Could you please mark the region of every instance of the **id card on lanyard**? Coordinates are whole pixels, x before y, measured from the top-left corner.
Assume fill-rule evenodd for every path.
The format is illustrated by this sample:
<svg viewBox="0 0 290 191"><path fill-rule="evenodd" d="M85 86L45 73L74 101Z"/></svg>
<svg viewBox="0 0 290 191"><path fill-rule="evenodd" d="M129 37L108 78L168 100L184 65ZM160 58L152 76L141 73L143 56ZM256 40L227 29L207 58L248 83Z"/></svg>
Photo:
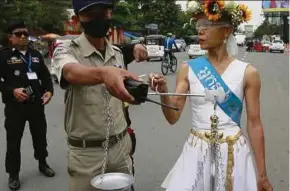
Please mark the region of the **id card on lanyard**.
<svg viewBox="0 0 290 191"><path fill-rule="evenodd" d="M27 76L29 80L37 80L38 78L36 73L32 71L31 67L32 63L32 58L31 54L29 54L29 58L28 63L26 59L26 58L21 55L22 60L28 65L28 69Z"/></svg>

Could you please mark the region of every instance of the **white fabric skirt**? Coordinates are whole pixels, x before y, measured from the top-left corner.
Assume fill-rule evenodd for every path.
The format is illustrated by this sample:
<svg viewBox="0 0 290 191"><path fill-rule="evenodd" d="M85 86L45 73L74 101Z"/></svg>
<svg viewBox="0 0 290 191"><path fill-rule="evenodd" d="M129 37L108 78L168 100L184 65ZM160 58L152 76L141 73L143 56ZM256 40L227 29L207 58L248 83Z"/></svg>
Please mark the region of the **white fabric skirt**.
<svg viewBox="0 0 290 191"><path fill-rule="evenodd" d="M179 158L161 186L166 189L166 191L214 191L210 189L210 175L211 171L210 154L210 148L207 142L190 134L190 135L184 145L183 150ZM234 163L232 177L233 191L257 191L257 183L254 165L250 150L248 146L247 141L243 135L237 140L234 146ZM227 143L222 143L219 147L220 151L217 158L219 158L219 164L218 177L216 177L218 184L216 191L226 191L225 187L227 163L228 147ZM237 127L223 130L224 136L230 136L235 135L241 130ZM202 131L199 129L193 129L195 130Z"/></svg>

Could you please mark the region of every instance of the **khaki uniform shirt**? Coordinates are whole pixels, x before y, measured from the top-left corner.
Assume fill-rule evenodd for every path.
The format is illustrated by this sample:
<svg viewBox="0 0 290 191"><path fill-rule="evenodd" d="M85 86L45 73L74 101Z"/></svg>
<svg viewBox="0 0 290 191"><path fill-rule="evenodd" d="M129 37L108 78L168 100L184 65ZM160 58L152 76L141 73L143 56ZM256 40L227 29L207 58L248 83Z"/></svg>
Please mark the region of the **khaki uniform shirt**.
<svg viewBox="0 0 290 191"><path fill-rule="evenodd" d="M74 63L92 67L109 66L120 66L124 67L122 51L116 47L107 42L105 57L91 45L84 34L82 34L76 39L65 43L56 48L54 52L53 66L55 72L62 87L66 89L65 102L65 129L69 138L84 139L105 139L108 125L107 118L107 114L108 106L104 94L106 88L104 84L94 85L95 86L72 85L67 83L62 77L62 70L65 64ZM118 134L125 130L126 124L122 107L122 102L114 97L110 96L110 104L112 111L114 128L110 129L110 136Z"/></svg>

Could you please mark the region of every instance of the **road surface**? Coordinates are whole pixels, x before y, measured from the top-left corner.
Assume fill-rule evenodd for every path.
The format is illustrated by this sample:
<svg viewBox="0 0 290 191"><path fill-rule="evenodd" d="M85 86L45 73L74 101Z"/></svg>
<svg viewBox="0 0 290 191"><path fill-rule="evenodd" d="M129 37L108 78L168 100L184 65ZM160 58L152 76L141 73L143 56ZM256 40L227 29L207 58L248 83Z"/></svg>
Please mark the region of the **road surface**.
<svg viewBox="0 0 290 191"><path fill-rule="evenodd" d="M268 173L276 191L288 191L289 178L288 175L289 150L288 143L289 133L288 116L288 92L289 62L287 54L273 53L246 53L241 48L238 58L251 63L260 71L262 81L261 106L261 110L265 131L267 163ZM167 123L162 115L160 107L150 103L147 103L140 106L131 106L130 109L132 123L137 135L137 147L135 156L137 191L160 191L160 186L165 177L174 164L179 155L190 128L190 114L189 107L186 106L179 122L175 125L171 126ZM55 95L46 110L48 125L48 144L49 156L48 161L51 166L56 172L56 177L51 179L43 176L38 172L38 164L33 157L33 151L30 133L27 127L23 137L22 144L22 164L20 177L22 185L21 191L63 191L68 190L68 181L66 167L67 161L67 147L65 139L65 134L63 126L64 106L64 92L60 89L58 85L55 85ZM0 107L1 126L0 131L0 144L2 148L0 151L0 191L9 191L7 184L8 177L5 171L5 159L6 141L3 112L3 103ZM140 74L154 72L160 72L160 62L156 61L133 64L129 65L129 70ZM168 75L169 86L172 91L175 84L175 75ZM185 53L176 53L179 63L188 59ZM160 98L154 97L155 101Z"/></svg>

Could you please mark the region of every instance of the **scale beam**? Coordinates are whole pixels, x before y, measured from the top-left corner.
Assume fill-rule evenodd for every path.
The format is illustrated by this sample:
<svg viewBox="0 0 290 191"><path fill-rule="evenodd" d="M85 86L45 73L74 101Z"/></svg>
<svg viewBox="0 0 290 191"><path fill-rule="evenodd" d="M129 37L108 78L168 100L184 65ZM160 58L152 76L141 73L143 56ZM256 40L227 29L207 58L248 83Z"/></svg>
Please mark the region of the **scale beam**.
<svg viewBox="0 0 290 191"><path fill-rule="evenodd" d="M179 93L165 93L153 92L149 92L148 95L152 95L167 96L188 96L201 97L205 97L205 95L199 94L193 94Z"/></svg>

